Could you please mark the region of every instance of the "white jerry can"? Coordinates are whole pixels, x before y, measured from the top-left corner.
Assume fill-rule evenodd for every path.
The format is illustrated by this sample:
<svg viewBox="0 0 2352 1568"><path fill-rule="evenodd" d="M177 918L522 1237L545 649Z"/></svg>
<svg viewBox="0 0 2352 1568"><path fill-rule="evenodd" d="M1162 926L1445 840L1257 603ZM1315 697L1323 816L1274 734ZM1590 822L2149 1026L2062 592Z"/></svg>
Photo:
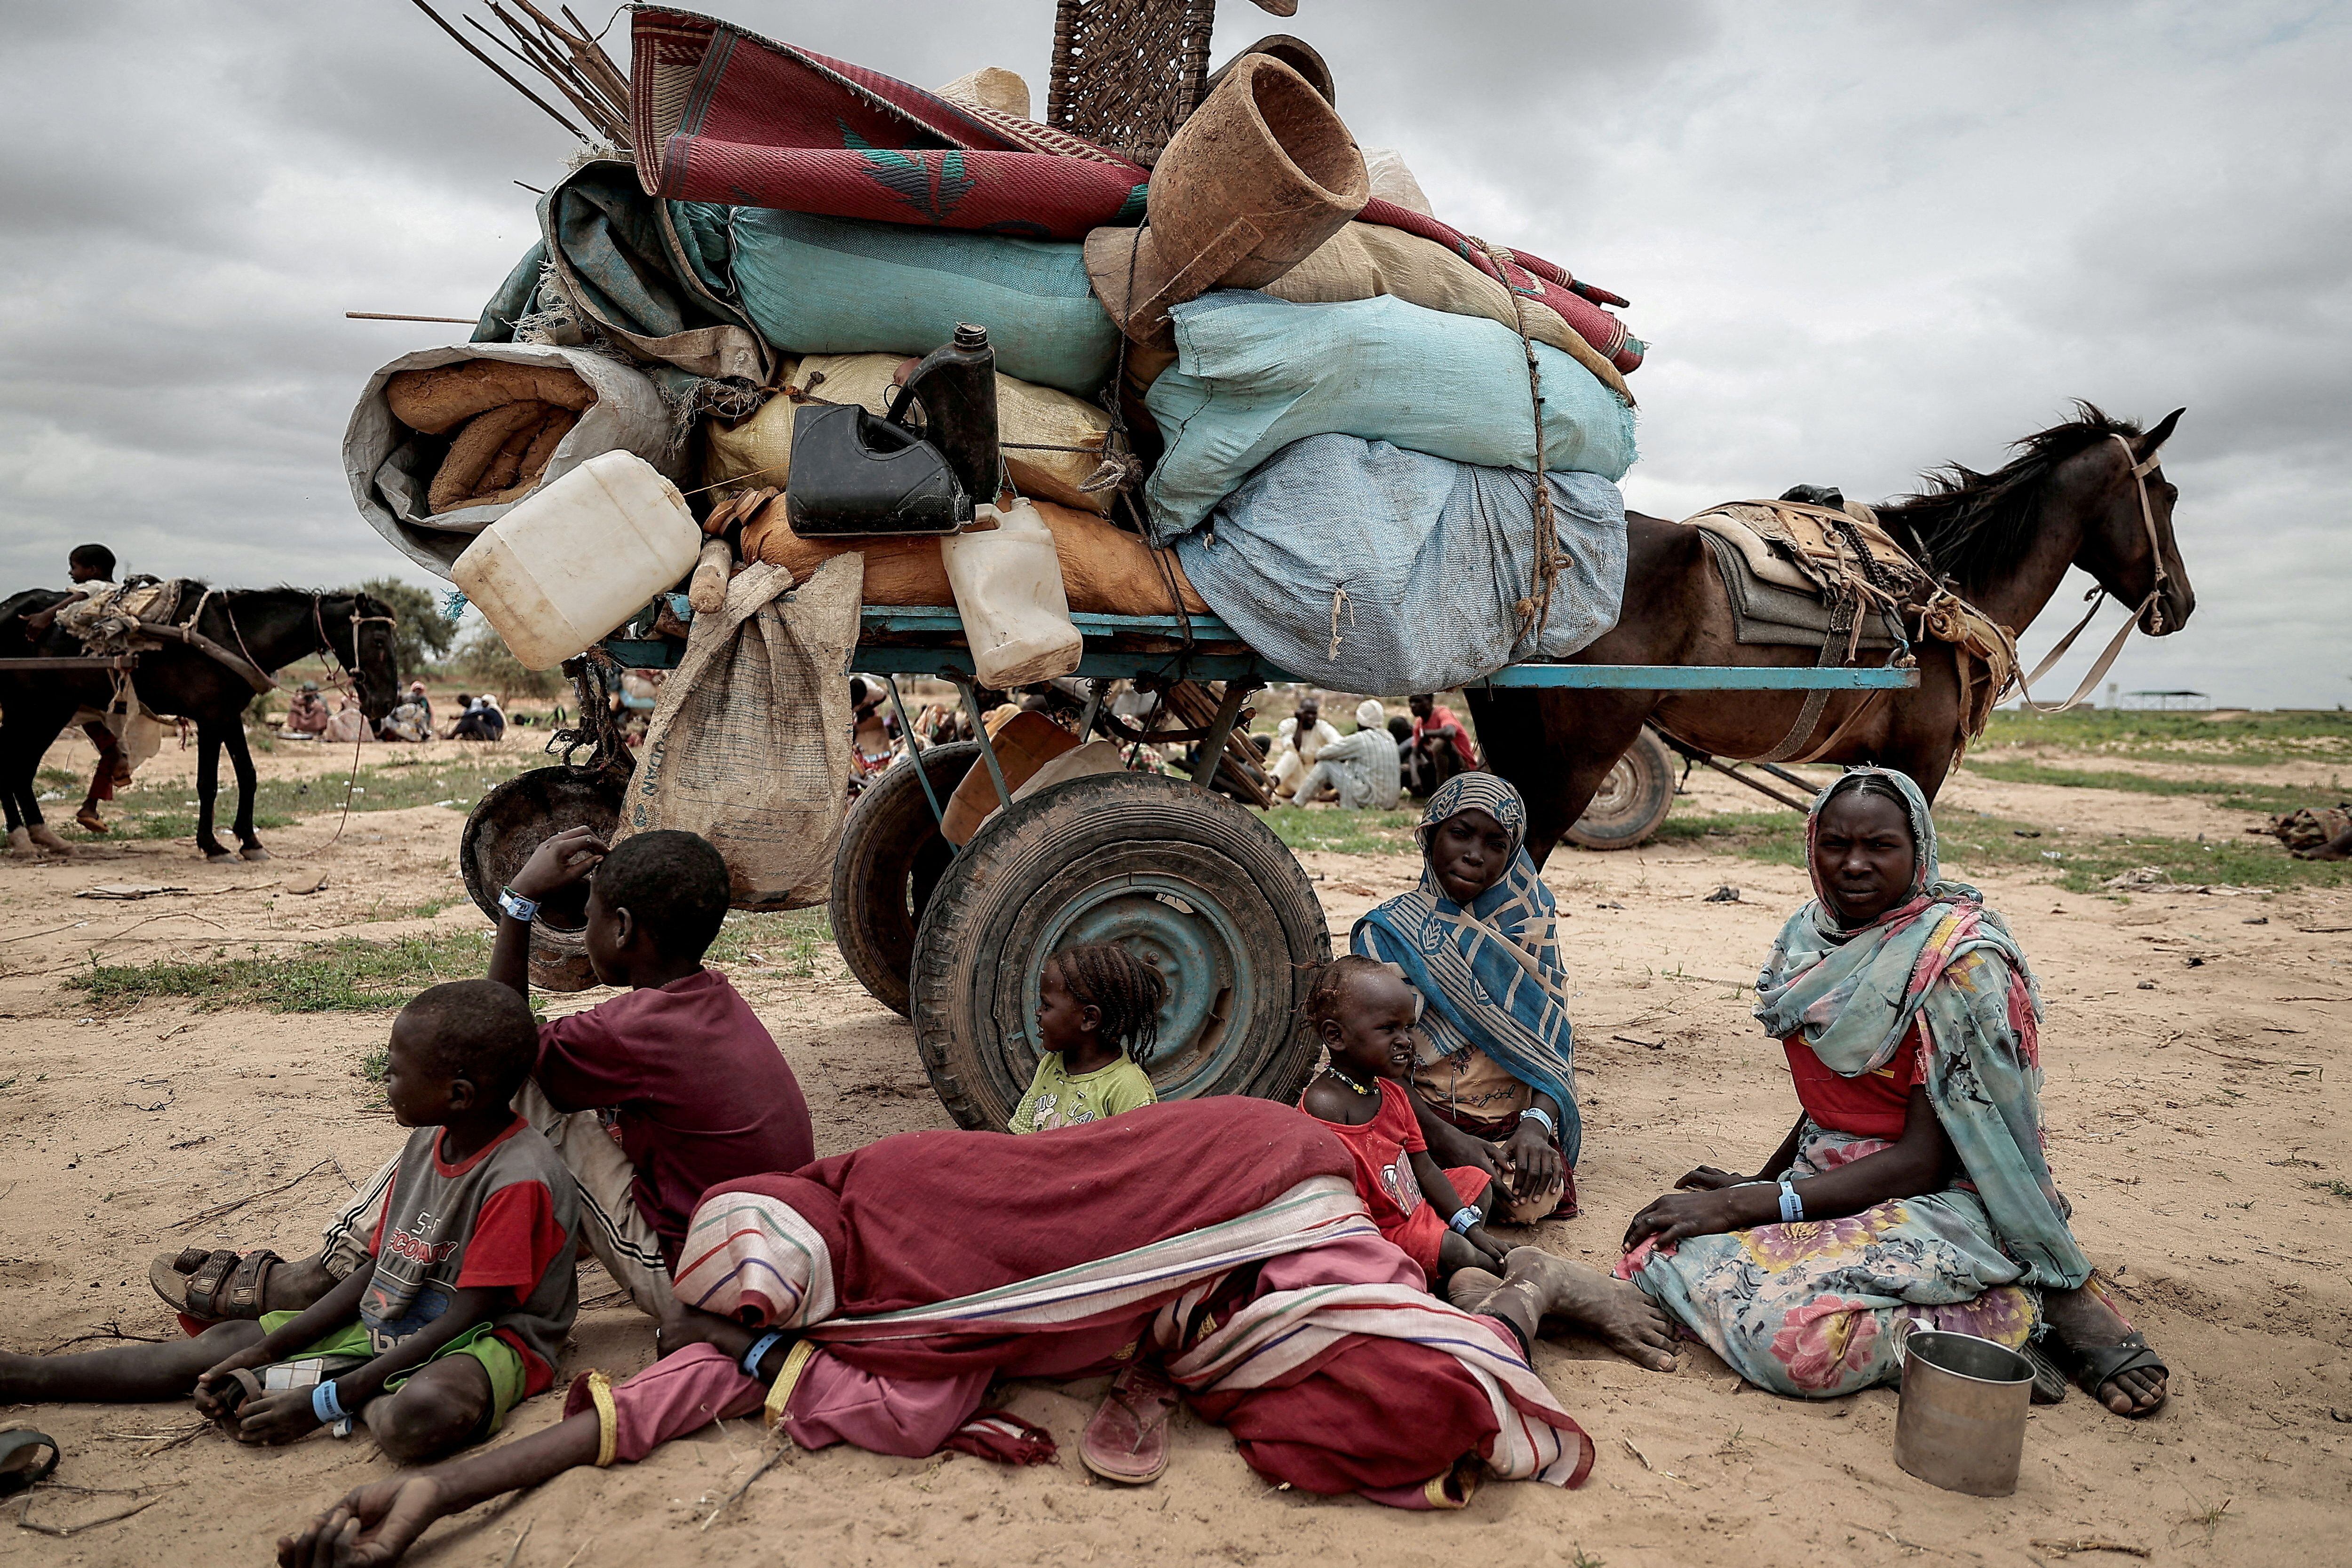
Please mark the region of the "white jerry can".
<svg viewBox="0 0 2352 1568"><path fill-rule="evenodd" d="M995 529L949 536L941 541L942 556L981 684L1000 689L1031 684L1071 674L1080 663L1084 643L1071 618L1054 536L1036 509L1018 499L1005 509L981 504L975 513L996 518Z"/></svg>
<svg viewBox="0 0 2352 1568"><path fill-rule="evenodd" d="M451 576L527 668L550 670L604 637L695 566L703 537L678 489L649 464L628 451L614 450L592 458L518 504L480 533L451 566Z"/></svg>

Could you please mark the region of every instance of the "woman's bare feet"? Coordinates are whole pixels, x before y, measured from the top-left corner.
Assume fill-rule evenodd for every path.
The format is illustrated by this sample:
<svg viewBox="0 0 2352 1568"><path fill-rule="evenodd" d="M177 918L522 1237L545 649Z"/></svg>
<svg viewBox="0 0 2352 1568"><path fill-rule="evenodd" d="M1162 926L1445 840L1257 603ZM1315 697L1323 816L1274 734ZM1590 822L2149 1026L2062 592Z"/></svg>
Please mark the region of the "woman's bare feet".
<svg viewBox="0 0 2352 1568"><path fill-rule="evenodd" d="M355 1489L300 1533L280 1538L277 1545L279 1568L382 1568L397 1561L433 1522L443 1517L441 1488L428 1474L396 1477Z"/></svg>
<svg viewBox="0 0 2352 1568"><path fill-rule="evenodd" d="M1545 1318L1561 1319L1590 1333L1635 1363L1658 1371L1674 1370L1673 1324L1660 1309L1630 1282L1619 1280L1589 1265L1551 1255L1534 1246L1520 1246L1507 1255L1505 1278L1478 1310L1514 1321L1532 1338Z"/></svg>
<svg viewBox="0 0 2352 1568"><path fill-rule="evenodd" d="M1485 1268L1466 1268L1455 1271L1447 1281L1447 1294L1451 1303L1464 1311L1476 1314L1485 1311L1485 1303L1504 1282L1501 1277Z"/></svg>
<svg viewBox="0 0 2352 1568"><path fill-rule="evenodd" d="M2105 1289L2095 1274L2079 1290L2044 1292L2043 1313L2061 1346L2074 1361L2135 1342L2134 1331L2107 1299ZM2142 1351L2140 1366L2127 1366L2100 1382L2092 1394L2116 1415L2134 1417L2156 1411L2168 1398L2168 1373L2152 1351Z"/></svg>

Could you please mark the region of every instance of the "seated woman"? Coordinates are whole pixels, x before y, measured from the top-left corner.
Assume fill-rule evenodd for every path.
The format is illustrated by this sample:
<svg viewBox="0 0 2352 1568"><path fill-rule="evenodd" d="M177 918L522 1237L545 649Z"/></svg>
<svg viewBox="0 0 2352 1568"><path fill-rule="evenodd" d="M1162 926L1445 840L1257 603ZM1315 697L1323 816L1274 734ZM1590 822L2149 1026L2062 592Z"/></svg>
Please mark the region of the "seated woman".
<svg viewBox="0 0 2352 1568"><path fill-rule="evenodd" d="M1900 1379L1898 1323L1965 1332L2023 1350L2036 1363L2036 1400L2063 1398L2065 1369L2116 1415L2142 1415L2164 1403L2168 1369L2116 1310L2067 1225L2070 1210L2045 1163L2039 1097L2039 994L2015 939L1974 888L1940 879L1932 816L1917 786L1902 773L1869 767L1848 773L1815 802L1806 830L1814 898L1787 921L1759 980L1756 1016L1784 1045L1803 1112L1780 1148L1751 1178L1700 1166L1633 1218L1619 1269L1752 1383L1782 1394L1828 1398Z"/></svg>
<svg viewBox="0 0 2352 1568"><path fill-rule="evenodd" d="M1458 773L1433 795L1416 832L1426 859L1419 888L1375 907L1357 922L1350 938L1353 952L1400 967L1424 1000L1418 1058L1411 1075L1424 1139L1440 1167L1479 1166L1510 1196L1489 1218L1521 1223L1577 1214L1573 1173L1580 1144L1580 1120L1575 1100L1567 976L1556 942L1554 900L1522 847L1527 813L1516 788L1494 773Z"/></svg>
<svg viewBox="0 0 2352 1568"><path fill-rule="evenodd" d="M1328 1131L1284 1105L1237 1096L1171 1102L1025 1138L950 1131L909 1132L782 1174L734 1183L706 1195L686 1243L655 1365L617 1385L590 1373L574 1383L565 1421L483 1454L362 1487L278 1548L280 1563L392 1563L435 1521L578 1466L638 1460L667 1440L755 1411L807 1450L839 1443L915 1458L944 1447L1024 1463L1053 1458L1051 1434L982 1403L997 1378L1082 1378L1154 1354L1203 1416L1230 1429L1246 1463L1269 1479L1319 1494L1356 1491L1402 1508L1460 1507L1475 1473L1575 1486L1590 1469L1594 1447L1529 1367L1528 1348L1546 1316L1576 1319L1590 1285L1565 1261L1523 1247L1470 1310L1429 1297L1407 1258L1380 1237L1353 1190L1350 1155Z"/></svg>

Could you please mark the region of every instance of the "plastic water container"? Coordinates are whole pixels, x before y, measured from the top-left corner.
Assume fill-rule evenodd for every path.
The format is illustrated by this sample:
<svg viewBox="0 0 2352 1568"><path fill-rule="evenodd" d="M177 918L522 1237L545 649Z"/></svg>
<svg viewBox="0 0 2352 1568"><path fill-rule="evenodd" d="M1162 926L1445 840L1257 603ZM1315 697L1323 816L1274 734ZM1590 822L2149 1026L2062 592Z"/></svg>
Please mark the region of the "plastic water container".
<svg viewBox="0 0 2352 1568"><path fill-rule="evenodd" d="M451 576L527 668L550 670L604 637L694 567L703 537L678 489L646 461L628 451L615 450L594 457L515 506L478 537L453 563Z"/></svg>
<svg viewBox="0 0 2352 1568"><path fill-rule="evenodd" d="M1079 666L1084 642L1071 619L1053 533L1034 507L1021 500L1002 510L984 504L975 508L977 519L995 518L994 530L954 535L941 540L942 557L982 685L1001 688L1027 685L1071 674Z"/></svg>

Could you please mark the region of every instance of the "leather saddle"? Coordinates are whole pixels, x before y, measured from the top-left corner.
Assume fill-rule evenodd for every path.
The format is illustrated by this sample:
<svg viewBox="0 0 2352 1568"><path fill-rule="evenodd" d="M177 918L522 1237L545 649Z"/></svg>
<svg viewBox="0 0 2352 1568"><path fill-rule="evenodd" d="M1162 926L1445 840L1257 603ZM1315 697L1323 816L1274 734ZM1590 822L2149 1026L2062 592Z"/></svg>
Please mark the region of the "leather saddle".
<svg viewBox="0 0 2352 1568"><path fill-rule="evenodd" d="M1822 647L1834 630L1841 643L1847 634L1836 627L1838 601L1859 598L1857 649L1884 652L1908 643L1891 604L1910 601L1932 586L1920 568L1864 509L1843 509L1786 500L1726 502L1684 521L1701 531L1726 591L1739 644ZM1866 563L1855 547L1857 540L1869 558Z"/></svg>

